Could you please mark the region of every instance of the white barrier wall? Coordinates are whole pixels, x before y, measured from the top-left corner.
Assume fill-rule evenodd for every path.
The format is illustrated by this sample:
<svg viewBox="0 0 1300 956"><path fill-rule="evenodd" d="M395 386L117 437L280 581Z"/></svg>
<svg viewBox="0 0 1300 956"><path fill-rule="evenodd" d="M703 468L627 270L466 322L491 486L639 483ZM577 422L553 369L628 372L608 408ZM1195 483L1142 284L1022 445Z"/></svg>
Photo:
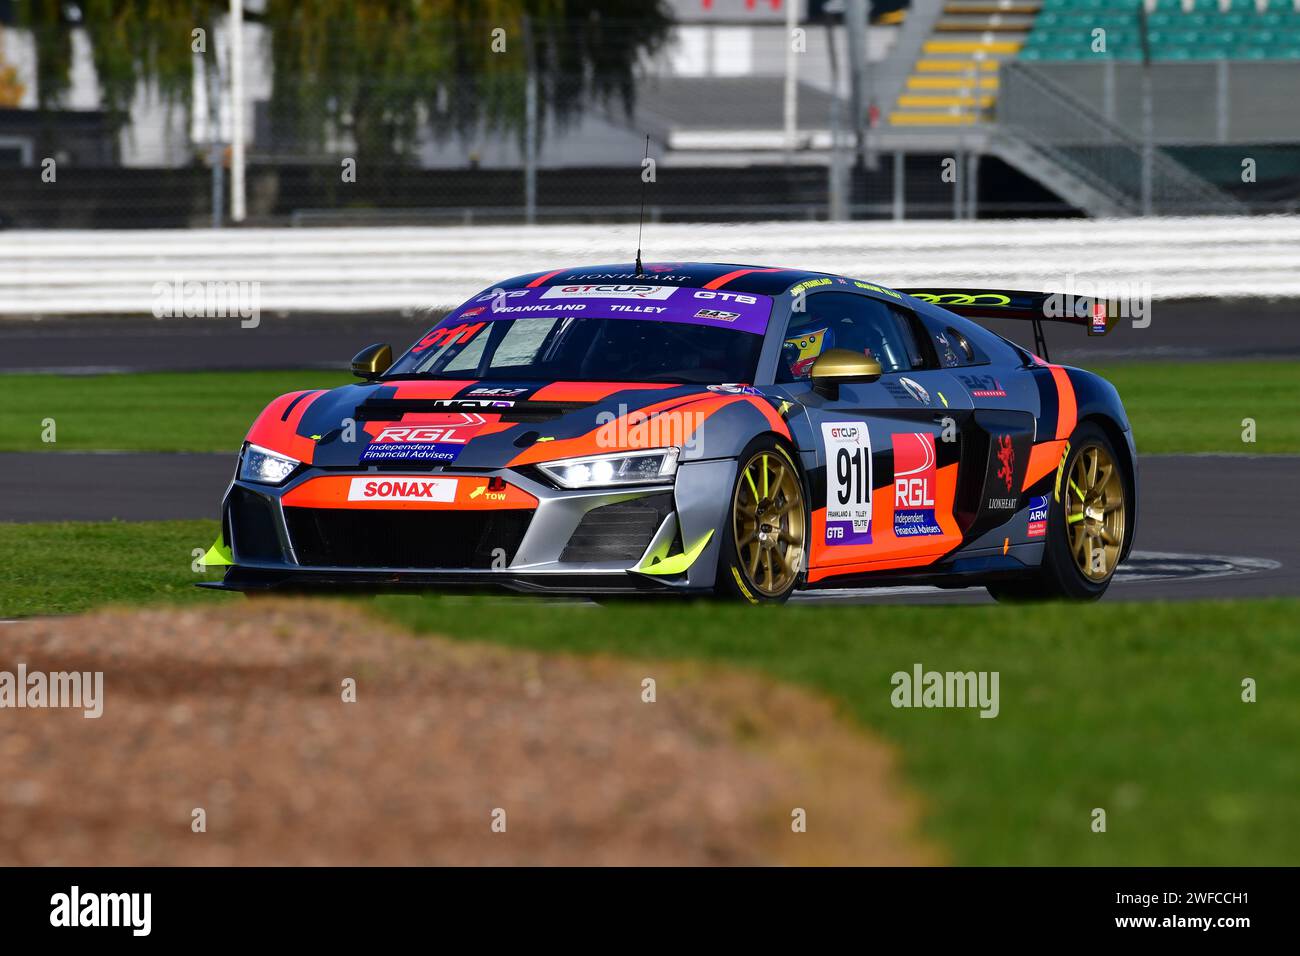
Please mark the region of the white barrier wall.
<svg viewBox="0 0 1300 956"><path fill-rule="evenodd" d="M0 316L91 314L148 314L180 282L255 283L261 310L339 312L405 310L452 305L506 277L572 265L630 262L635 255L636 225L596 226L245 229L170 231L0 231ZM1098 295L1117 288L1154 297L1300 297L1300 217L942 222L775 223L646 225L644 262L713 261L796 267L848 275L898 287L941 284L1083 293L1080 282L1099 283Z"/></svg>

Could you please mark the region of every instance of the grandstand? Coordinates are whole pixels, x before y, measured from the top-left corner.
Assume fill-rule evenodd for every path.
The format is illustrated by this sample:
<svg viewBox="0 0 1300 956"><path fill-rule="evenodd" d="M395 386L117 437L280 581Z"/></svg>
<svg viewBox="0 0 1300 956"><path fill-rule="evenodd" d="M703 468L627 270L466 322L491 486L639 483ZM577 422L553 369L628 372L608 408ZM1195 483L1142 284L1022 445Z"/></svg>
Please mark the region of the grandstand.
<svg viewBox="0 0 1300 956"><path fill-rule="evenodd" d="M1300 59L1300 10L1292 0L1189 0L1158 0L1147 6L1147 38L1152 61ZM1142 59L1142 4L1136 0L1045 0L1019 55L1022 60L1085 60L1095 58L1137 61ZM1093 32L1099 29L1106 31L1101 38Z"/></svg>
<svg viewBox="0 0 1300 956"><path fill-rule="evenodd" d="M941 3L914 2L908 15L922 34L889 118L889 125L900 128L972 126L983 122L994 108L1000 85L999 66L1010 59L1033 63L1069 63L1142 62L1144 18L1148 52L1152 62L1283 61L1300 59L1300 2L1294 0L1129 0L945 0ZM904 42L897 55L910 53Z"/></svg>

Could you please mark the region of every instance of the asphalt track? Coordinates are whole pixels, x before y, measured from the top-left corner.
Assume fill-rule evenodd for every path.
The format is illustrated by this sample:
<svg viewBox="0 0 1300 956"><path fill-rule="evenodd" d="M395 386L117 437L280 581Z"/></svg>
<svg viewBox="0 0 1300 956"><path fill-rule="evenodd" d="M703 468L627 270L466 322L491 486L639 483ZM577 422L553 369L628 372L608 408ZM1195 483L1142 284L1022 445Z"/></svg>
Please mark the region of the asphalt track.
<svg viewBox="0 0 1300 956"><path fill-rule="evenodd" d="M255 328L242 328L238 319L71 318L0 319L0 372L53 372L79 374L136 371L171 371L273 368L345 368L352 355L368 344L387 341L400 351L437 320L440 311L409 315L333 316L263 315ZM1300 327L1294 301L1224 300L1153 302L1147 327L1135 327L1131 319L1119 319L1106 337L1089 337L1082 328L1052 324L1046 331L1052 360L1084 366L1131 360L1195 360L1300 357ZM1027 323L989 321L988 327L1028 346L1033 338Z"/></svg>
<svg viewBox="0 0 1300 956"><path fill-rule="evenodd" d="M1300 483L1300 456L1147 456L1140 461L1140 509L1134 555L1120 570L1107 600L1141 600L1279 596L1300 594L1300 510L1290 506L1290 498ZM41 452L0 454L0 521L216 519L221 495L230 479L234 462L233 454L134 454ZM839 592L813 592L797 597L800 602L907 603L963 603L989 600L982 589L952 590L892 588Z"/></svg>
<svg viewBox="0 0 1300 956"><path fill-rule="evenodd" d="M1107 598L1137 600L1300 594L1300 519L1287 502L1300 477L1300 457L1164 456L1142 458L1141 510L1134 556L1120 571ZM350 356L366 344L386 340L400 349L437 320L439 312L406 315L335 316L263 315L256 328L241 328L238 320L121 318L0 319L0 374L30 372L77 374L269 368L344 368ZM232 455L71 453L0 454L0 521L213 519L233 465ZM1081 329L1050 325L1048 337L1052 360L1085 366L1135 360L1293 359L1300 356L1300 327L1294 302L1192 300L1154 303L1146 328L1121 319L1104 338L1089 338ZM943 592L932 589L894 588L846 592L814 592L799 597L804 601L961 602L987 600L982 590ZM989 323L990 327L1029 346L1029 331L1023 323Z"/></svg>

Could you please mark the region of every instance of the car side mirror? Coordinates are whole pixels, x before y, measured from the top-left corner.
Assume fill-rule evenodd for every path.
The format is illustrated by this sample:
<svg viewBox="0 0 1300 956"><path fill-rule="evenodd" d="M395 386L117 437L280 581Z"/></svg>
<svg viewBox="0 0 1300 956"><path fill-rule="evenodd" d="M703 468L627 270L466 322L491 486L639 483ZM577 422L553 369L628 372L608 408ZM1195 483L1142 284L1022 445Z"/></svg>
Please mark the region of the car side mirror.
<svg viewBox="0 0 1300 956"><path fill-rule="evenodd" d="M814 390L833 398L838 396L839 385L851 383L868 383L879 380L883 369L877 360L864 354L844 349L830 349L823 352L815 361L811 369L810 377Z"/></svg>
<svg viewBox="0 0 1300 956"><path fill-rule="evenodd" d="M356 354L351 361L351 370L354 375L366 379L373 379L383 374L393 363L392 347L386 343L369 345Z"/></svg>

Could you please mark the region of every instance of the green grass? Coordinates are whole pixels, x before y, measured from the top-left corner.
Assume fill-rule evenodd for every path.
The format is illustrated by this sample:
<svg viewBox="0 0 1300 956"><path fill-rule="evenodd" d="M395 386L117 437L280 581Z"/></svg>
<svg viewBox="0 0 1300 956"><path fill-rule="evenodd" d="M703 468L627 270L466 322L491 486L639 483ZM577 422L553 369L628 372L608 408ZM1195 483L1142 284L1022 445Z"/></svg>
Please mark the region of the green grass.
<svg viewBox="0 0 1300 956"><path fill-rule="evenodd" d="M111 450L191 452L236 452L252 421L270 400L287 392L309 388L333 387L356 379L342 372L302 370L124 374L94 376L0 375L0 451L42 451ZM42 439L44 419L54 419L57 442L45 443Z"/></svg>
<svg viewBox="0 0 1300 956"><path fill-rule="evenodd" d="M643 659L692 659L751 668L829 695L852 717L896 746L908 784L921 793L927 812L926 832L963 864L1232 865L1300 863L1300 755L1300 600L1129 605L1005 607L790 607L772 611L709 605L556 606L525 600L383 597L376 607L412 629L537 649L630 655ZM981 719L974 710L894 709L890 676L919 662L928 670L1000 672L1001 711L995 719ZM1242 678L1258 680L1259 702L1240 701ZM1097 806L1107 811L1107 833L1091 832L1091 812Z"/></svg>
<svg viewBox="0 0 1300 956"><path fill-rule="evenodd" d="M529 599L381 597L370 606L413 630L550 651L628 655L644 660L685 659L747 668L824 693L849 717L895 745L906 782L923 799L926 835L949 850L953 862L979 864L1300 864L1300 755L1300 600L1169 604L1008 607L795 606L773 610L668 602L591 607ZM218 532L215 521L0 525L0 617L74 612L109 603L236 601L240 598L193 589L192 550L208 546ZM974 710L894 709L889 676L920 662L927 670L1000 672L1000 715L982 720ZM1258 681L1259 703L1240 702L1243 677ZM1090 831L1094 807L1107 810L1107 833ZM660 698L674 689L661 681Z"/></svg>
<svg viewBox="0 0 1300 956"><path fill-rule="evenodd" d="M1132 423L1139 453L1223 452L1261 454L1300 453L1300 362L1249 362L1209 363L1132 363L1094 369L1117 386ZM1256 442L1243 442L1244 418L1255 420Z"/></svg>
<svg viewBox="0 0 1300 956"><path fill-rule="evenodd" d="M194 581L220 579L219 572L196 573L191 569L193 549L208 549L220 530L217 521L196 520L140 523L114 522L30 524L0 523L0 618L71 613L110 603L138 603L161 600L170 601L230 600L229 596L193 588Z"/></svg>
<svg viewBox="0 0 1300 956"><path fill-rule="evenodd" d="M313 371L260 371L201 373L157 373L78 377L26 375L0 377L0 451L83 450L233 451L257 414L271 398L298 389L335 386L353 380L344 373ZM1140 453L1212 452L1300 453L1300 372L1300 362L1229 362L1225 363L1138 363L1117 365L1097 370L1116 384L1131 416ZM1258 440L1252 444L1242 442L1242 419L1254 418ZM56 421L57 443L42 442L43 421L49 417Z"/></svg>

